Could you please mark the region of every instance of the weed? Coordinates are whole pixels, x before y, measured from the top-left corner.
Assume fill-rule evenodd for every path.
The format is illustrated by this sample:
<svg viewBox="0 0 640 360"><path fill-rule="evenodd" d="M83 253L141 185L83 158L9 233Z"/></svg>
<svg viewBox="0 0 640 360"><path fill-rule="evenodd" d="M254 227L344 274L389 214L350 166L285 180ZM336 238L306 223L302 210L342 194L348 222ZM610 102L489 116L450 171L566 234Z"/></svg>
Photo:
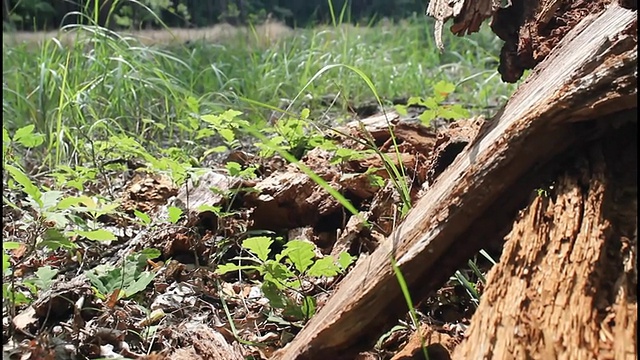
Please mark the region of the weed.
<svg viewBox="0 0 640 360"><path fill-rule="evenodd" d="M282 310L282 316L293 321L308 320L315 312L315 298L304 294L311 289L305 289L302 282L306 278L333 277L344 273L348 267L355 259L346 252L342 252L337 259L329 256L316 259L315 246L311 243L300 240L291 240L286 243L283 251L270 258L271 246L275 240L269 237L262 236L248 238L243 241L242 246L251 256L247 257L238 257L232 260L240 261L240 263L220 264L215 272L220 275L232 272L243 271L257 271L262 278L261 290L273 308ZM301 299L287 295L287 290L294 291L301 295Z"/></svg>

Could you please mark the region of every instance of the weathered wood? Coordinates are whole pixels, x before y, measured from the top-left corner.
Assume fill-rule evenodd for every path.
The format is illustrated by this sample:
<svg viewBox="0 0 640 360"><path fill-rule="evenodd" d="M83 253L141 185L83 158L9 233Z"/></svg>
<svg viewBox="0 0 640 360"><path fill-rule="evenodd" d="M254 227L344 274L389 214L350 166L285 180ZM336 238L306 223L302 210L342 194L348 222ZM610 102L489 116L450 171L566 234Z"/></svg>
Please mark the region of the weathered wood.
<svg viewBox="0 0 640 360"><path fill-rule="evenodd" d="M491 16L501 7L501 0L431 0L427 8L426 14L436 19L434 34L437 47L441 51L445 50L442 41L442 29L445 23L450 19L454 18L454 24L451 28L452 32L458 35L470 34L478 31L483 21ZM511 1L509 0L507 6L511 5Z"/></svg>
<svg viewBox="0 0 640 360"><path fill-rule="evenodd" d="M523 211L510 233L499 263L489 274L487 286L480 305L473 318L465 341L455 350L454 359L518 359L538 357L548 359L636 359L637 301L636 249L637 207L637 121L613 131L609 135L589 146L579 149L571 162L562 159L564 169L546 195L533 197L527 209ZM638 113L626 112L619 117L636 118Z"/></svg>
<svg viewBox="0 0 640 360"><path fill-rule="evenodd" d="M578 139L587 136L579 131L590 128L574 122L603 117L616 111L636 107L637 38L634 39L638 11L627 10L614 5L602 13L585 18L558 46L520 88L504 108L480 134L478 139L465 149L448 169L444 171L399 227L370 257L359 262L328 301L289 345L274 355L273 359L300 359L349 358L358 348L369 344L385 324L407 310L391 265L391 258L394 258L411 290L418 293L425 293L439 285L435 278L444 281L454 270L443 265L456 266L439 257L443 254L451 255L477 250L482 244L476 242L472 248L466 248L460 236L474 236L472 230L490 226L493 219L504 216L501 203L513 206L511 197L504 192L521 181L537 167ZM620 80L611 86L611 78Z"/></svg>

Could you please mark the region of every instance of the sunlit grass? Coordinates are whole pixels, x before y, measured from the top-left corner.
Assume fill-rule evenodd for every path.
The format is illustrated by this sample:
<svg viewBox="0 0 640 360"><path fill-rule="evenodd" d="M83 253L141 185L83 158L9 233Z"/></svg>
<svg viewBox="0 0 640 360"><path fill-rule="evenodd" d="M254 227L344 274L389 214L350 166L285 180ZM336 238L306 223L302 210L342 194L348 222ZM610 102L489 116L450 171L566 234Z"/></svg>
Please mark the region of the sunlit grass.
<svg viewBox="0 0 640 360"><path fill-rule="evenodd" d="M83 140L116 132L124 132L161 143L179 143L194 135L180 124L197 120L198 115L234 108L243 111L246 118L255 123L265 122L271 111L254 104L265 104L277 107L301 95L292 108L309 107L313 110L325 110L327 104L315 99L335 98L334 116L348 116L349 107L374 100L370 87L359 76L343 67L337 67L314 80L304 94L298 94L320 69L333 64L343 64L357 68L371 79L379 96L388 104L394 99L430 94L432 85L442 79L457 84L455 100L464 104L475 114L499 104L513 91L513 87L502 83L496 71L501 42L485 28L481 33L462 38L447 34L445 41L446 50L442 55L437 51L432 36L432 22L421 16L395 24L382 22L372 27L358 27L346 24L283 32L274 39L264 40L264 28L255 28L219 39L192 39L188 41L150 42L148 38L122 35L94 27L72 27L64 30L83 33L73 41L61 41L55 37L44 40L35 46L31 43L3 42L3 115L5 127L10 131L28 124L35 124L37 130L48 136L47 160L57 163L70 157Z"/></svg>

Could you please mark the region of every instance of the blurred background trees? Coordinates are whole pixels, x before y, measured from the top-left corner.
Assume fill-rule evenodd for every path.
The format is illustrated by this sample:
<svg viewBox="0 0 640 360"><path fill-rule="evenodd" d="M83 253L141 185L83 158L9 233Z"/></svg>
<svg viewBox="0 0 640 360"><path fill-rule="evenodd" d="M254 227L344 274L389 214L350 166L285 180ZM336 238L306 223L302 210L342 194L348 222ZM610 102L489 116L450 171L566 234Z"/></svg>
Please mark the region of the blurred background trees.
<svg viewBox="0 0 640 360"><path fill-rule="evenodd" d="M235 25L262 22L268 17L282 21L293 27L304 27L321 23L331 23L333 14L337 21L341 14L344 22L370 24L383 18L397 20L425 10L428 0L3 0L3 29L31 31L40 30L52 30L68 24L97 24L115 29L161 28L165 25L172 27L202 27L224 22Z"/></svg>

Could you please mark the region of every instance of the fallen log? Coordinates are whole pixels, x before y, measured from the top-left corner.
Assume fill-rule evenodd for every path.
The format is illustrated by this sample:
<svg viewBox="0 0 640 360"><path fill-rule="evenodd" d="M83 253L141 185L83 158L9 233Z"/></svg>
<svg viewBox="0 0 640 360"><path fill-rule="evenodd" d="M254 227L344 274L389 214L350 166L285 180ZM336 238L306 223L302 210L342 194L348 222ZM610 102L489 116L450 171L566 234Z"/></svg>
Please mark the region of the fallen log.
<svg viewBox="0 0 640 360"><path fill-rule="evenodd" d="M472 319L464 341L455 350L452 359L517 359L537 357L548 359L637 359L637 272L636 261L637 237L634 233L637 227L637 120L608 132L604 137L574 152L570 159L554 160L562 170L542 195L533 197L529 205L519 216L509 234L499 263L490 271L482 300ZM637 118L637 110L619 114L619 118Z"/></svg>
<svg viewBox="0 0 640 360"><path fill-rule="evenodd" d="M500 233L523 205L536 181L535 176L545 163L571 145L598 136L602 127L613 126L604 117L626 109L637 108L637 12L612 5L603 12L583 19L557 46L520 87L503 109L478 136L435 181L397 230L369 257L361 261L342 282L333 295L290 344L275 354L272 359L290 359L353 358L354 353L373 342L383 326L406 312L406 306L391 264L394 258L415 298L436 289L454 272L455 267L487 243L483 237Z"/></svg>

